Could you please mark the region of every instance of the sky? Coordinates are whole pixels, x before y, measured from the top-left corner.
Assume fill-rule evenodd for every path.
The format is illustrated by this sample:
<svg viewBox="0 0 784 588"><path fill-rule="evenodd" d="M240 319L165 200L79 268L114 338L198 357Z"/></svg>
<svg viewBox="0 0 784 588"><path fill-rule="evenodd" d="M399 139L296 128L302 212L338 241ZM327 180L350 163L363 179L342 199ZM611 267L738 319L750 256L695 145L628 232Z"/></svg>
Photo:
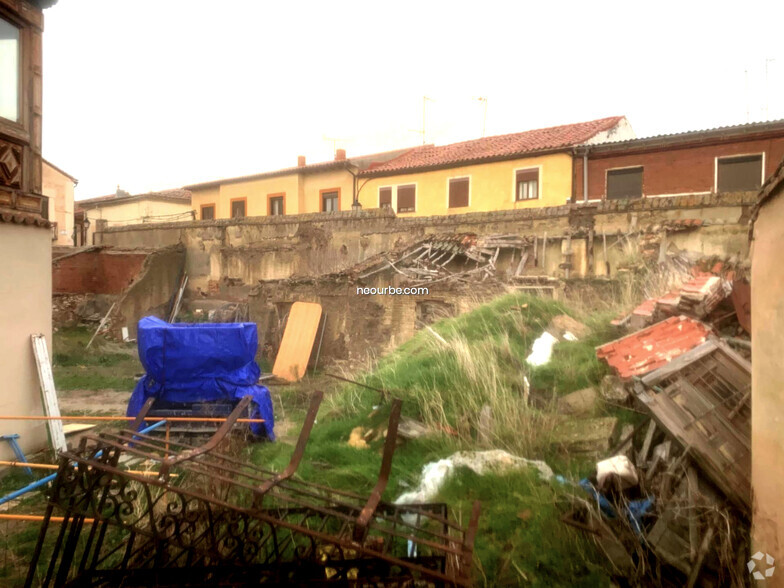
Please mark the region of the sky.
<svg viewBox="0 0 784 588"><path fill-rule="evenodd" d="M780 41L780 23L784 21L784 2L614 2L412 1L384 2L209 0L62 0L45 12L43 156L78 179L76 199L112 194L118 186L131 193L176 188L187 184L295 166L299 154L311 163L333 159L335 147L347 149L348 157L421 144L425 100L425 142L441 144L616 115L627 116L638 137L784 117L784 45Z"/></svg>

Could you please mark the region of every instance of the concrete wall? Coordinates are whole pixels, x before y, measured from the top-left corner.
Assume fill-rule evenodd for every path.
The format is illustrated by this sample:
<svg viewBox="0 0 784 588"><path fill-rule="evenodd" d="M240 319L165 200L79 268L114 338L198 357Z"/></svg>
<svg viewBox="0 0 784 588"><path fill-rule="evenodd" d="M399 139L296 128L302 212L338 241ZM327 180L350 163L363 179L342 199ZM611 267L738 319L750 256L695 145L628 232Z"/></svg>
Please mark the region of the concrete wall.
<svg viewBox="0 0 784 588"><path fill-rule="evenodd" d="M784 238L784 194L771 197L761 209L754 225L751 280L752 286L752 417L752 450L753 524L754 549L771 554L779 561L784 557L784 504L781 499L781 485L784 472L784 365L781 358L784 345L784 275L781 261ZM765 581L771 586L784 586L784 574Z"/></svg>
<svg viewBox="0 0 784 588"><path fill-rule="evenodd" d="M169 302L179 286L185 259L185 248L180 245L170 247L155 251L146 256L141 270L133 282L120 297L116 309L119 320L112 321L113 330L118 330L123 326L127 326L131 337L136 337L137 323L142 317L152 315L165 319Z"/></svg>
<svg viewBox="0 0 784 588"><path fill-rule="evenodd" d="M97 294L120 294L129 286L139 273L148 255L146 252L131 252L94 249L60 257L52 262L52 288L54 293L59 294L71 293L76 294L90 293Z"/></svg>
<svg viewBox="0 0 784 588"><path fill-rule="evenodd" d="M51 237L49 229L0 223L0 249L3 253L3 262L0 268L0 355L3 374L3 390L0 396L0 413L6 415L42 415L43 411L37 370L31 343L31 334L43 333L46 337L51 357L51 321L52 313L51 290ZM47 444L47 431L43 421L0 421L0 434L19 433L19 442L24 451L29 453L43 449ZM7 443L1 443L0 448L0 459L14 459Z"/></svg>
<svg viewBox="0 0 784 588"><path fill-rule="evenodd" d="M694 193L709 193L715 191L715 157L764 153L765 178L772 174L784 155L784 137L770 139L747 141L736 140L730 143L685 147L673 145L657 150L633 153L603 153L589 154L588 165L588 199L603 199L606 194L606 175L608 169L643 166L643 196L652 196ZM583 197L583 157L575 157L575 198L580 201Z"/></svg>
<svg viewBox="0 0 784 588"><path fill-rule="evenodd" d="M465 166L426 172L420 172L368 179L360 177L358 199L364 208L377 208L379 204L379 188L392 187L392 208L397 211L397 186L416 184L416 211L398 214L402 217L456 214L479 212L561 206L571 198L572 180L572 156L566 152L514 160ZM515 200L515 187L516 169L539 168L539 199L520 201ZM449 178L470 177L469 206L460 208L448 208L448 184Z"/></svg>
<svg viewBox="0 0 784 588"><path fill-rule="evenodd" d="M252 285L261 280L281 279L296 275L318 275L347 268L374 255L418 240L428 235L447 233L512 234L538 237L538 259L544 262L535 271L557 276L565 274L562 267L565 237L570 233L575 274L604 274L603 247L606 238L612 275L624 257L622 248L613 245L623 236L667 232L665 247L693 250L705 255L745 258L749 250L743 233L747 230L748 209L754 201L754 194L740 193L604 202L591 206L578 205L427 217L401 218L389 210L368 210L321 214L179 223L151 224L111 228L97 234L96 242L121 248L160 247L181 243L186 247L189 293L214 291L219 281L229 278L238 283ZM547 254L542 256L542 244L546 233ZM589 248L592 230L594 243Z"/></svg>
<svg viewBox="0 0 784 588"><path fill-rule="evenodd" d="M44 161L42 172L42 191L49 199L49 220L57 223L57 238L53 241L53 245L66 246L73 246L74 204L74 181L63 173Z"/></svg>

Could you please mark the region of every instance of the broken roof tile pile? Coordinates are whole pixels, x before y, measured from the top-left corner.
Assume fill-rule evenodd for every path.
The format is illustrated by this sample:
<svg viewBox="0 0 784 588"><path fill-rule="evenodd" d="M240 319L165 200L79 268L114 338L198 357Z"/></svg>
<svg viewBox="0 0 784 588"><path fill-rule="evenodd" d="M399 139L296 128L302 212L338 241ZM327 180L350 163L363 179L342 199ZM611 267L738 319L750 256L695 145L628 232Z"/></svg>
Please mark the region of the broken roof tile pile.
<svg viewBox="0 0 784 588"><path fill-rule="evenodd" d="M680 298L678 306L679 311L693 316L704 317L714 310L725 297L725 292L723 287L721 277L710 275L704 275L695 278L683 285L680 291Z"/></svg>
<svg viewBox="0 0 784 588"><path fill-rule="evenodd" d="M685 316L669 318L628 336L606 344L597 348L597 356L615 370L620 377L625 379L645 374L666 364L676 357L704 342L712 331L705 324Z"/></svg>
<svg viewBox="0 0 784 588"><path fill-rule="evenodd" d="M441 146L429 145L414 149L373 169L360 172L359 175L366 175L447 166L460 163L499 159L530 153L560 149L584 143L599 133L609 130L618 124L624 117L616 116L590 121L489 137Z"/></svg>

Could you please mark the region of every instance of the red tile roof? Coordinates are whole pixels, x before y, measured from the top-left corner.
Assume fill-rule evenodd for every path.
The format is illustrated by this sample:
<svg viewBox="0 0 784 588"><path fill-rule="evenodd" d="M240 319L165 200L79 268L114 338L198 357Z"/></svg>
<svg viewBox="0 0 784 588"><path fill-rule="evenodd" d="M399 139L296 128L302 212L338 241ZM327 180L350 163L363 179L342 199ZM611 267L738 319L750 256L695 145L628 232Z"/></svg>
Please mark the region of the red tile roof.
<svg viewBox="0 0 784 588"><path fill-rule="evenodd" d="M590 121L490 137L440 146L427 145L417 148L372 169L361 171L358 175L367 176L388 174L392 172L410 171L424 168L447 167L451 165L514 157L537 152L569 147L584 143L599 133L610 129L617 125L624 117L617 116Z"/></svg>
<svg viewBox="0 0 784 588"><path fill-rule="evenodd" d="M623 379L646 374L668 363L673 359L703 343L711 332L710 328L699 321L683 316L674 316L628 336L597 348L597 357L607 363Z"/></svg>

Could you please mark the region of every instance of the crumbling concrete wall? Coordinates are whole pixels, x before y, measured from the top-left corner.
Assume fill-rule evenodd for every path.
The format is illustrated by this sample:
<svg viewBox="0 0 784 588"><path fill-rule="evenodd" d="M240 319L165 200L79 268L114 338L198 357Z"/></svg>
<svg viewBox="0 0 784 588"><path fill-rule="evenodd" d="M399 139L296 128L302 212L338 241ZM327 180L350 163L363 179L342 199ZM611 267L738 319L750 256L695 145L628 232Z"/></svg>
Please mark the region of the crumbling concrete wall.
<svg viewBox="0 0 784 588"><path fill-rule="evenodd" d="M124 251L113 251L109 249L92 248L78 252L55 258L52 263L52 286L54 294L119 294L124 291L140 271L148 254L147 252Z"/></svg>
<svg viewBox="0 0 784 588"><path fill-rule="evenodd" d="M748 247L743 238L753 194L739 193L667 197L570 205L545 208L432 217L399 218L389 209L142 225L108 228L96 234L96 243L121 247L158 247L181 243L186 247L190 294L218 292L220 279L231 279L234 284L254 285L260 280L276 280L294 276L317 275L347 268L372 256L419 240L428 235L445 233L510 234L539 238L539 259L544 262L537 270L550 275L575 277L582 275L602 275L607 272L603 252L606 241L611 275L615 273L626 255L617 242L624 244L643 233L666 233L666 246L721 257L747 257ZM546 257L541 255L541 245L547 237Z"/></svg>
<svg viewBox="0 0 784 588"><path fill-rule="evenodd" d="M120 296L115 311L116 318L112 321L112 328L117 331L123 326L127 326L131 337L136 337L137 324L142 317L152 315L165 319L169 303L177 290L185 263L185 248L181 243L151 252L146 257L141 270L133 282Z"/></svg>

